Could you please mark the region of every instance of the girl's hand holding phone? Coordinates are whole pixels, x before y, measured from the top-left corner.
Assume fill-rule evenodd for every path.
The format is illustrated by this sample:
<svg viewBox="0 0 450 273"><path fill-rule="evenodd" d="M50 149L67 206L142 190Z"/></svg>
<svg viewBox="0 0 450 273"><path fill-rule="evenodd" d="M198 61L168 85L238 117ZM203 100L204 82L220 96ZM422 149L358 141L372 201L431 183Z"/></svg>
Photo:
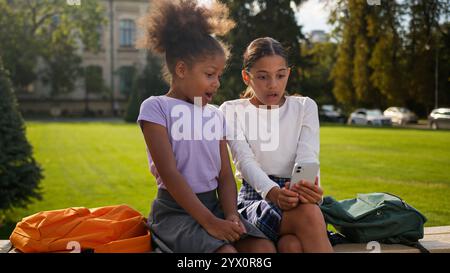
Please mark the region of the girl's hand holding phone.
<svg viewBox="0 0 450 273"><path fill-rule="evenodd" d="M298 183L294 185L293 184L292 190L298 193L299 195L299 199L301 203L311 203L316 204L322 200L323 194L323 190L318 184L318 178L316 177L314 184L310 182L302 180Z"/></svg>
<svg viewBox="0 0 450 273"><path fill-rule="evenodd" d="M299 194L295 192L290 189L290 182L287 182L283 188L279 189L278 190L275 204L281 209L286 211L294 208L298 206L299 202Z"/></svg>

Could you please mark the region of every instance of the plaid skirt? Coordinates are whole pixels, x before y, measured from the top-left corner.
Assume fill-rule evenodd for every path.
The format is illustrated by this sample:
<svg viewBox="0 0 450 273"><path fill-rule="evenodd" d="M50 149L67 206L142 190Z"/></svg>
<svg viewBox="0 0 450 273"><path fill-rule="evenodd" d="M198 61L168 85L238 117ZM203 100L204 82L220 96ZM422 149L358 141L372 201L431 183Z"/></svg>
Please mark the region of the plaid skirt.
<svg viewBox="0 0 450 273"><path fill-rule="evenodd" d="M238 210L242 217L258 228L270 239L275 242L278 241L280 225L282 217L282 211L278 206L271 202L263 199L244 179L238 195ZM289 181L289 178L281 178L269 175L269 178L275 182L281 187L284 187L285 183Z"/></svg>

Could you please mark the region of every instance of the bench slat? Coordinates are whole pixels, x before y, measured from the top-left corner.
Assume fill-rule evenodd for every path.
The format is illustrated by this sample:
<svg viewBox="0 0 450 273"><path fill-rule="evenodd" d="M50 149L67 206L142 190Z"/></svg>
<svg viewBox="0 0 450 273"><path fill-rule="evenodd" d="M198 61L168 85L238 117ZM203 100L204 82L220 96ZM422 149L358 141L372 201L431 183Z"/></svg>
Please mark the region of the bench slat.
<svg viewBox="0 0 450 273"><path fill-rule="evenodd" d="M424 234L426 235L443 234L450 234L450 226L439 226L435 227L428 227L424 229Z"/></svg>

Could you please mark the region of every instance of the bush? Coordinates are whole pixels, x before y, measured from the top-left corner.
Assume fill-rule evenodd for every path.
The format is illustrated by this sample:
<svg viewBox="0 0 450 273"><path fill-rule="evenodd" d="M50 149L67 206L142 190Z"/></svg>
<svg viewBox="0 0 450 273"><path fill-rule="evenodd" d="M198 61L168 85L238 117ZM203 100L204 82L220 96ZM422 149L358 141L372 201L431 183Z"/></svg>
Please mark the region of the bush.
<svg viewBox="0 0 450 273"><path fill-rule="evenodd" d="M0 213L13 207L25 207L34 198L41 199L39 183L42 178L42 170L32 156L32 147L28 142L25 135L25 127L23 119L18 110L17 103L8 72L3 67L2 61L0 58L0 159Z"/></svg>
<svg viewBox="0 0 450 273"><path fill-rule="evenodd" d="M144 69L141 74L137 73L134 75L133 80L131 91L124 119L127 122L136 122L137 118L139 114L140 108L141 103L146 99L151 96L163 95L167 92L169 88L168 84L164 81L163 77L162 68L162 61L160 57L152 55L151 53L148 53L147 58L147 63Z"/></svg>

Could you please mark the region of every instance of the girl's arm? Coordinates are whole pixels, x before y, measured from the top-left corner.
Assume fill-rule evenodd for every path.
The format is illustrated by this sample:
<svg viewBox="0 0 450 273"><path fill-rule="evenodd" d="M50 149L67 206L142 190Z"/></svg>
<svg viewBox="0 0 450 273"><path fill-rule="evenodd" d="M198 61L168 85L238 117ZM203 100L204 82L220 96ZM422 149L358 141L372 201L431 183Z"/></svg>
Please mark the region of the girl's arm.
<svg viewBox="0 0 450 273"><path fill-rule="evenodd" d="M302 119L302 124L301 131L297 145L295 162L319 162L320 140L320 129L318 113L318 109L317 105L313 99L306 98L304 113ZM320 176L319 178L319 185L320 183Z"/></svg>
<svg viewBox="0 0 450 273"><path fill-rule="evenodd" d="M142 129L146 143L156 168L168 191L177 203L201 225L209 234L218 239L233 242L239 239L241 230L237 225L228 221L217 218L213 213L202 204L190 187L185 179L176 168L176 163L166 128L159 124L143 121Z"/></svg>
<svg viewBox="0 0 450 273"><path fill-rule="evenodd" d="M221 140L220 143L221 169L218 179L219 184L218 187L218 193L222 208L226 217L233 215L238 215L237 210L237 195L236 182L235 182L230 163L230 160L227 147L226 140Z"/></svg>
<svg viewBox="0 0 450 273"><path fill-rule="evenodd" d="M295 162L319 162L320 138L320 128L318 114L318 107L314 100L308 98L305 103L305 107L300 137L298 142ZM322 201L323 191L320 185L320 171L313 186L309 183L301 183L301 185L295 185L293 190L300 194L300 201L304 203L317 203Z"/></svg>
<svg viewBox="0 0 450 273"><path fill-rule="evenodd" d="M236 167L248 183L254 188L257 193L261 195L263 199L268 199L272 202L276 201L269 199L268 193L273 190L276 191L281 189L278 184L271 180L265 172L261 168L259 164L256 160L255 156L249 144L246 140L244 133L235 115L235 106L224 103L220 108L220 109L224 114L227 124L227 139L233 158Z"/></svg>
<svg viewBox="0 0 450 273"><path fill-rule="evenodd" d="M176 163L166 128L158 124L143 121L142 129L146 143L159 175L164 182L165 186L171 195L179 205L183 208L198 222L203 226L206 226L212 222L215 217L200 201L189 186L185 179L176 168Z"/></svg>
<svg viewBox="0 0 450 273"><path fill-rule="evenodd" d="M224 139L220 141L221 170L218 179L218 193L220 202L226 219L238 224L240 226L240 230L239 235L246 233L245 227L240 220L239 214L237 210L237 193L236 184L232 170L226 140Z"/></svg>

